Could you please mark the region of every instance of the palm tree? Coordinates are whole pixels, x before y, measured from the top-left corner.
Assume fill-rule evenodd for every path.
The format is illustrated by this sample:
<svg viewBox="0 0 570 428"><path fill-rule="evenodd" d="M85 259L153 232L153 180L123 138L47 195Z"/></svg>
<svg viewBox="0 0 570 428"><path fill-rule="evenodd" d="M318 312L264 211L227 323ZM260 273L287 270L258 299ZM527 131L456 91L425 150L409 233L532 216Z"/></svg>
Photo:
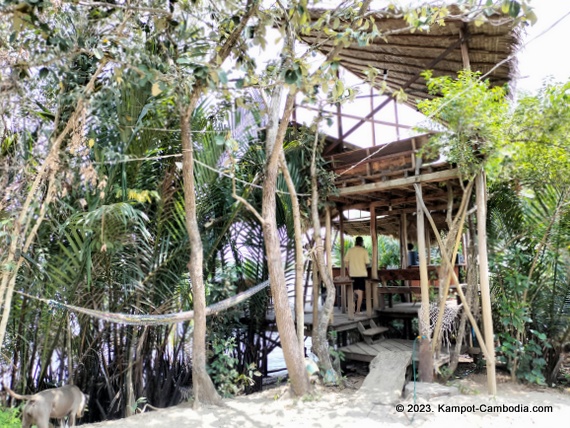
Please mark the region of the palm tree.
<svg viewBox="0 0 570 428"><path fill-rule="evenodd" d="M506 185L498 185L493 188L489 206L489 229L492 270L492 281L496 319L495 323L499 328L498 336L501 340L499 351L501 357L507 362L513 377L519 377L532 382L555 382L563 354L564 347L570 336L570 282L568 278L568 258L570 215L568 210L569 192L565 187L544 186L530 197L522 195Z"/></svg>

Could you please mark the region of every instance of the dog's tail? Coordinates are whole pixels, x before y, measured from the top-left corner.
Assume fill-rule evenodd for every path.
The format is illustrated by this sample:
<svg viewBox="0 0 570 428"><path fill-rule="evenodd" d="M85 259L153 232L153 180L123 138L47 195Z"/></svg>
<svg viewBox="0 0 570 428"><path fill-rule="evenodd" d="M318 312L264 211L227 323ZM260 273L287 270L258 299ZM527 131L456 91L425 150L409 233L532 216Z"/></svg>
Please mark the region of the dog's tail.
<svg viewBox="0 0 570 428"><path fill-rule="evenodd" d="M14 398L21 400L31 400L35 398L35 395L22 395L18 394L13 391L4 383L3 382L3 386L6 391Z"/></svg>

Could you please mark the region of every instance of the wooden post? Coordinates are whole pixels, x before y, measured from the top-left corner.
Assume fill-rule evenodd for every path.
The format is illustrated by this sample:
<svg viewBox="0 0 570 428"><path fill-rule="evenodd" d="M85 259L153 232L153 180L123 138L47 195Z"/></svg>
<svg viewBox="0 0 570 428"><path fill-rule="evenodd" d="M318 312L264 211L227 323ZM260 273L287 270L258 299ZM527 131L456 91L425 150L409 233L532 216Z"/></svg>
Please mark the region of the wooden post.
<svg viewBox="0 0 570 428"><path fill-rule="evenodd" d="M421 294L421 306L419 314L420 343L419 350L419 377L422 382L433 382L433 361L430 343L430 334L429 329L430 325L429 308L429 283L426 252L424 216L422 206L423 204L421 192L421 183L419 186L420 192L416 195L417 233L420 280Z"/></svg>
<svg viewBox="0 0 570 428"><path fill-rule="evenodd" d="M476 177L477 229L480 284L481 302L485 344L489 355L486 359L488 392L493 396L497 394L495 367L494 338L491 309L491 304L489 280L487 249L486 226L486 214L487 208L485 175L483 171Z"/></svg>
<svg viewBox="0 0 570 428"><path fill-rule="evenodd" d="M333 276L332 261L332 246L331 239L332 235L331 230L331 218L330 207L327 206L325 212L325 257L327 268L331 279L332 277L334 282ZM330 323L332 324L334 321L334 306L331 314ZM336 286L335 288L335 297L336 295Z"/></svg>
<svg viewBox="0 0 570 428"><path fill-rule="evenodd" d="M378 279L378 241L376 211L375 207L372 203L370 206L370 232L372 245L371 273L370 277L373 279ZM367 294L366 297L367 317L372 317L372 308L377 309L378 305L377 284L376 282L372 283L369 283L369 287L366 287Z"/></svg>
<svg viewBox="0 0 570 428"><path fill-rule="evenodd" d="M408 235L407 228L407 214L403 212L400 216L400 253L401 269L407 268L409 264L408 255L407 245L408 241L407 236ZM407 280L405 285L409 285Z"/></svg>

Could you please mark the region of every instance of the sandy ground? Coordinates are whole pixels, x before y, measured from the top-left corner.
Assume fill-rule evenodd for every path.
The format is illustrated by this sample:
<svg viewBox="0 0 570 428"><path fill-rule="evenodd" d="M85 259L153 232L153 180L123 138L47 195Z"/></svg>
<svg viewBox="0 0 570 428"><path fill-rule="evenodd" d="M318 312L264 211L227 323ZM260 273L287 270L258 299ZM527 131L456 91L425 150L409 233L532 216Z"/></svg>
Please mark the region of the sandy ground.
<svg viewBox="0 0 570 428"><path fill-rule="evenodd" d="M570 420L570 389L532 388L499 380L497 398L490 397L486 392L486 377L482 375L471 375L468 379L452 382L462 392L459 396L441 397L428 400L412 396L401 401L405 411L399 412L396 405L381 405L366 399L355 400L355 394L363 379L349 379L352 387L341 389L316 386L313 396L301 399L289 397L286 386L275 387L256 394L225 400L225 407L204 406L197 411L188 403L166 409L139 414L126 419L82 425L82 427L116 428L162 427L167 428L192 427L327 427L399 427L403 426L444 428L449 427L515 427L567 425ZM535 409L534 406L551 406L551 410ZM422 412L412 412L414 407ZM489 406L495 407L490 413ZM446 406L458 406L453 409Z"/></svg>

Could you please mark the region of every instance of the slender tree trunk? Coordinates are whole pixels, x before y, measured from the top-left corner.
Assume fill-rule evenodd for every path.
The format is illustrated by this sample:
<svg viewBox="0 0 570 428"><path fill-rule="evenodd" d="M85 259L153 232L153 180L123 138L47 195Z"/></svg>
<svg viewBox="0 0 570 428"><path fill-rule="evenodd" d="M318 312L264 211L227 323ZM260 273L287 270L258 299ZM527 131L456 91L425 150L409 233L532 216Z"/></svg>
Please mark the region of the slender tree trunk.
<svg viewBox="0 0 570 428"><path fill-rule="evenodd" d="M281 257L281 244L276 221L276 187L279 168L279 161L282 151L282 145L290 116L294 105L294 94L289 94L287 99L284 113L280 123L279 118L280 102L282 88L276 88L271 104L267 135L265 175L262 195L262 223L271 290L274 303L276 320L284 356L293 391L298 396L306 395L310 390L310 385L304 362L304 356L295 332L293 318L289 304L283 263Z"/></svg>
<svg viewBox="0 0 570 428"><path fill-rule="evenodd" d="M295 260L295 315L297 327L297 335L300 347L304 350L304 310L303 287L303 274L304 260L302 238L302 232L301 217L299 203L294 183L290 175L284 154L282 154L280 161L282 172L287 184L291 200L291 207L294 224Z"/></svg>
<svg viewBox="0 0 570 428"><path fill-rule="evenodd" d="M195 191L193 145L191 131L191 117L199 98L199 93L195 91L190 100L189 105L181 109L181 135L183 155L183 182L186 213L186 227L188 232L190 244L190 260L188 264L192 287L194 314L194 325L192 355L192 370L194 401L194 407L198 408L201 404L222 404L221 398L218 394L212 381L206 370L206 309L205 288L203 278L203 248L197 220L196 197Z"/></svg>
<svg viewBox="0 0 570 428"><path fill-rule="evenodd" d="M21 254L25 253L34 240L50 203L55 194L55 184L56 174L59 169L59 162L60 148L68 134L80 123L85 107L85 100L81 98L62 132L54 138L46 160L40 168L23 204L18 217L15 221L10 245L5 263L6 266L13 265L12 269L5 269L2 274L2 278L0 282L0 307L4 305L0 326L0 348L3 346L7 325L11 309L11 303L18 272L23 262ZM48 185L45 199L41 205L40 215L36 217L35 212L32 208L32 204L38 199L38 192L43 192L42 187L46 181ZM99 66L84 89L85 97L92 92L95 82L106 64L104 60ZM33 222L33 227L29 228Z"/></svg>
<svg viewBox="0 0 570 428"><path fill-rule="evenodd" d="M474 231L474 227L470 218L468 219L469 229L466 252L467 258L467 269L466 276L467 288L466 297L467 301L476 314L478 312L475 296L476 296L477 279L476 266L476 251L473 238L475 236ZM450 373L454 373L458 365L463 338L465 337L465 331L469 326L467 323L468 320L467 313L464 309L461 313L460 321L457 333L457 342L453 352L452 353L449 366L450 370Z"/></svg>
<svg viewBox="0 0 570 428"><path fill-rule="evenodd" d="M135 412L135 403L136 405L135 391L133 379L133 373L136 356L136 345L138 338L138 327L132 327L127 328L127 332L131 331L131 333L127 350L127 365L125 381L126 396L125 411L125 416L132 416Z"/></svg>
<svg viewBox="0 0 570 428"><path fill-rule="evenodd" d="M316 153L318 142L318 132L315 138L311 161L311 212L313 225L315 248L316 250L315 263L319 270L320 275L325 284L326 290L326 297L324 305L318 316L318 322L313 323L312 347L319 360L320 369L324 372L325 383L339 384L340 374L334 368L330 358L329 345L327 335L329 323L332 315L334 305L335 293L335 286L329 269L326 268L325 263L323 241L321 235L321 227L319 215L319 202L318 185L316 165Z"/></svg>

